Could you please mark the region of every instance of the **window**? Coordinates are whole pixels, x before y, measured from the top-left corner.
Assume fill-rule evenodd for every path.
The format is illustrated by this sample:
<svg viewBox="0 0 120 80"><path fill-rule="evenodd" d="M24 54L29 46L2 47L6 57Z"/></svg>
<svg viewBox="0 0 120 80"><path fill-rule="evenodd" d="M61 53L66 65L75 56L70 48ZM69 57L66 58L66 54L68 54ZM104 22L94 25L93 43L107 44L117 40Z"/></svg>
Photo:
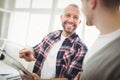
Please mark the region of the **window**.
<svg viewBox="0 0 120 80"><path fill-rule="evenodd" d="M79 0L58 0L58 8L65 8L67 5L72 4L77 4L81 9L81 1Z"/></svg>
<svg viewBox="0 0 120 80"><path fill-rule="evenodd" d="M52 0L24 0L25 1L21 0L15 0L14 5L15 5L14 10L11 16L11 20L9 28L8 37L8 39L15 42L19 44L33 46L40 42L41 42L42 38L46 35L47 35L49 27L49 24L52 6Z"/></svg>
<svg viewBox="0 0 120 80"><path fill-rule="evenodd" d="M31 0L15 0L15 8L30 8L30 4Z"/></svg>
<svg viewBox="0 0 120 80"><path fill-rule="evenodd" d="M11 23L8 34L8 39L17 43L25 45L25 43L27 35L26 33L28 28L29 14L30 13L24 12L14 12L12 16L11 17Z"/></svg>
<svg viewBox="0 0 120 80"><path fill-rule="evenodd" d="M32 4L32 8L52 8L52 1L54 0L33 0Z"/></svg>
<svg viewBox="0 0 120 80"><path fill-rule="evenodd" d="M43 38L43 37L47 35L48 31L48 28L50 19L50 15L46 14L31 14L31 17L29 25L28 36L27 34L28 38L27 36L27 43L28 41L27 45L31 44L32 45L36 45L34 44L40 43L40 42Z"/></svg>
<svg viewBox="0 0 120 80"><path fill-rule="evenodd" d="M85 30L84 35L84 40L88 47L89 49L91 47L94 42L97 38L100 33L100 31L94 26L85 26L85 28L84 32Z"/></svg>

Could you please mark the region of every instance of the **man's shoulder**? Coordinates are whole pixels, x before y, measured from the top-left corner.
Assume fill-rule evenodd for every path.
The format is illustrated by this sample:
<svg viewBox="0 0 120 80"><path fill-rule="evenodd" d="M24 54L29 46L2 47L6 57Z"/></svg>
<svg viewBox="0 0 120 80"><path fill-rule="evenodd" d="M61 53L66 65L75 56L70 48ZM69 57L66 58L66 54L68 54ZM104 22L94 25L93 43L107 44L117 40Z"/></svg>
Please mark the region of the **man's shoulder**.
<svg viewBox="0 0 120 80"><path fill-rule="evenodd" d="M83 65L84 69L87 73L84 73L83 76L84 76L90 80L94 80L92 79L99 80L118 80L120 73L120 47L119 49L120 43L120 37L118 37L112 41L108 44L106 45L101 49L97 51L94 55L89 58L89 60L87 60L86 64ZM86 74L90 72L92 74Z"/></svg>
<svg viewBox="0 0 120 80"><path fill-rule="evenodd" d="M84 41L78 36L75 42L79 45L81 45L87 47Z"/></svg>
<svg viewBox="0 0 120 80"><path fill-rule="evenodd" d="M54 30L56 31L49 32L48 36L49 35L55 35L56 33L56 35L61 33L63 31L61 30Z"/></svg>

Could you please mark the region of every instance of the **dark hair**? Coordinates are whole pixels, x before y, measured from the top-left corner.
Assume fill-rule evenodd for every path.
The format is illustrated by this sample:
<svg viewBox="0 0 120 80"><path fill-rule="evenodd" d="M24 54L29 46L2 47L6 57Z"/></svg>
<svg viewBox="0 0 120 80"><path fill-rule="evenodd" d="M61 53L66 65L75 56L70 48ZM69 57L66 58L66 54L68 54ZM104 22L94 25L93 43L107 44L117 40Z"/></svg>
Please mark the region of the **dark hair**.
<svg viewBox="0 0 120 80"><path fill-rule="evenodd" d="M119 10L120 2L120 0L101 0L102 5L107 8L110 9L115 10Z"/></svg>

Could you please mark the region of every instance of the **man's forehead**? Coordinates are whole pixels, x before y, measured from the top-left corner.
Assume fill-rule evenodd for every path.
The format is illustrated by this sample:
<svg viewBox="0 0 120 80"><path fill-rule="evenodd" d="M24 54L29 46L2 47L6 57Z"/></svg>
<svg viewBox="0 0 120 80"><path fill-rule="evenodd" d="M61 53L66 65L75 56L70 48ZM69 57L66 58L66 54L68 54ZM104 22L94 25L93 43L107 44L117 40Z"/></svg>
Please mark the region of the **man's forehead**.
<svg viewBox="0 0 120 80"><path fill-rule="evenodd" d="M75 10L79 10L79 8L74 6L68 6L63 10L65 11L70 9L73 10L71 9Z"/></svg>
<svg viewBox="0 0 120 80"><path fill-rule="evenodd" d="M78 8L71 6L69 6L65 8L64 12L72 11L79 12L80 12Z"/></svg>

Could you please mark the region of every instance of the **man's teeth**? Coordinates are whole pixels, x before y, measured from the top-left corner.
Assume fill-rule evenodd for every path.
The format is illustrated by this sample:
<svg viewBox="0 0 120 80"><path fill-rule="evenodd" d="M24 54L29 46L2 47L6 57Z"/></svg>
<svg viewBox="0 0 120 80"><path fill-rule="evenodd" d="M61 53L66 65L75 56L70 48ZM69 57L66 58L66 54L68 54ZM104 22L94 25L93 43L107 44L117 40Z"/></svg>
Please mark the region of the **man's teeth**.
<svg viewBox="0 0 120 80"><path fill-rule="evenodd" d="M68 26L72 26L72 24L65 24Z"/></svg>

